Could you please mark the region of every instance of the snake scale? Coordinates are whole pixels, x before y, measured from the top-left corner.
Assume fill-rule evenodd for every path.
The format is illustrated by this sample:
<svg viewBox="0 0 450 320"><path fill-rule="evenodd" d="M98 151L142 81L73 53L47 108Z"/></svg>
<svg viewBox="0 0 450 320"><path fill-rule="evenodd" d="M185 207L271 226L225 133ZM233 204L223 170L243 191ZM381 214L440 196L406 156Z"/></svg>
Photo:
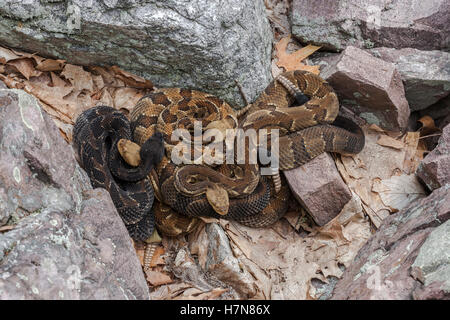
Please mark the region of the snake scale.
<svg viewBox="0 0 450 320"><path fill-rule="evenodd" d="M129 131L120 135L123 139L132 140L141 146L141 162L137 167L130 166L117 155L116 138L106 143L105 154L100 154L101 148L93 146L104 130L109 130L104 122L113 122L98 111L87 111L78 118L89 130L81 130L77 120L75 127L74 141L83 167L88 170L91 180L102 171L107 178L103 184L109 190L119 212L130 230L136 230L136 224L149 227L152 223L147 214L141 214L141 222L126 218L134 209L148 210L148 205L153 203L153 193L148 186L151 182L157 201L155 205L156 225L164 233L172 236L191 231L197 224L200 216L231 219L252 227L264 227L273 223L286 213L290 192L283 178L279 191L270 178L259 173L261 163L253 164L247 163L251 153L246 149L245 162L240 164L175 164L171 156L175 146L180 140L172 139L174 130L182 128L191 133L195 131L195 121L199 121L204 131L212 128L223 132L227 129L267 130L267 137L272 135L274 128L279 131L279 170L286 170L298 167L324 152L335 152L345 154L359 153L364 146L364 136L361 128L351 121L338 116L339 106L338 98L329 84L317 75L303 71L291 71L282 74L269 84L260 96L238 114L226 103L213 95L189 89L169 88L156 90L140 99L131 113ZM140 174L150 171L148 178L125 182L128 169L135 178ZM148 194L144 209L134 194ZM219 139L208 146L221 144L226 149L229 145ZM202 143L200 152L209 151L207 143ZM165 155L161 154L161 142L164 141ZM192 143L191 153L196 150ZM132 237L137 233L130 231ZM125 189L125 193L118 191Z"/></svg>

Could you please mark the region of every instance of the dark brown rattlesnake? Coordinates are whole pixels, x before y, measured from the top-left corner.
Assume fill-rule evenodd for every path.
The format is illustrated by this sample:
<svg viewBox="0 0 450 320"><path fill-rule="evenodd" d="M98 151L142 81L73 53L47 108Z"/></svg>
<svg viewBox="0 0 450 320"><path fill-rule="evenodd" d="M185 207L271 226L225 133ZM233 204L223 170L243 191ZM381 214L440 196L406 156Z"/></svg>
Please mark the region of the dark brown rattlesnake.
<svg viewBox="0 0 450 320"><path fill-rule="evenodd" d="M116 208L128 230L131 237L136 240L144 240L150 237L154 229L154 216L151 210L153 205L154 195L153 189L147 176L154 165L161 161L164 151L164 147L161 134L157 133L145 141L140 150L140 155L143 160L138 167L131 167L121 158L117 150L117 142L121 139L131 139L130 123L123 113L107 106L99 106L85 111L77 118L73 132L73 141L80 164L88 174L93 187L101 187L107 189L110 194Z"/></svg>

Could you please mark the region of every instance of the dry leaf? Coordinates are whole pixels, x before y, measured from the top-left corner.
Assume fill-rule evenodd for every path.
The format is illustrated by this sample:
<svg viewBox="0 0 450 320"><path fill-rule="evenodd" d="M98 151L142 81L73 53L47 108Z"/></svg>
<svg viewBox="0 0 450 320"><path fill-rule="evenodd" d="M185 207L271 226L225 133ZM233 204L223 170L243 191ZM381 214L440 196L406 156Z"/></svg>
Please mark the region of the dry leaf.
<svg viewBox="0 0 450 320"><path fill-rule="evenodd" d="M418 199L426 196L425 191L415 175L416 174L393 176L389 179L382 180L373 185L373 190L379 193L382 201L388 207L394 212L400 211L412 202Z"/></svg>
<svg viewBox="0 0 450 320"><path fill-rule="evenodd" d="M65 60L58 60L50 59L46 59L37 64L36 69L40 71L59 71L63 69L65 62Z"/></svg>
<svg viewBox="0 0 450 320"><path fill-rule="evenodd" d="M172 283L173 281L169 275L163 272L159 271L148 270L145 272L147 281L153 286L158 286L160 285Z"/></svg>
<svg viewBox="0 0 450 320"><path fill-rule="evenodd" d="M224 293L228 291L228 289L218 288L216 288L208 292L199 293L199 294L191 296L192 299L195 300L212 300L216 299L222 295ZM189 299L189 297L185 298L188 299Z"/></svg>
<svg viewBox="0 0 450 320"><path fill-rule="evenodd" d="M391 179L395 180L396 175L406 174L407 175L411 174L420 161L418 156L416 156L417 144L417 134L413 133L407 133L402 140L398 140L391 137L382 132L377 126L363 126L366 141L364 150L353 157L342 157L336 160L336 164L340 173L349 187L360 199L364 213L368 215L374 226L378 228L385 217L414 200L413 197L406 197L394 195L394 192L399 193L399 190L391 186L395 192L388 188L383 182L390 183ZM407 184L403 188L415 188L415 181L405 179L403 182ZM357 165L356 160L364 164L363 166Z"/></svg>
<svg viewBox="0 0 450 320"><path fill-rule="evenodd" d="M19 59L13 60L8 62L8 65L13 67L19 72L28 80L29 80L31 76L36 75L38 76L40 74L35 71L34 66L33 60L28 58L21 58L23 59Z"/></svg>
<svg viewBox="0 0 450 320"><path fill-rule="evenodd" d="M5 226L0 226L0 232L6 232L14 229L16 227L12 225L3 225Z"/></svg>
<svg viewBox="0 0 450 320"><path fill-rule="evenodd" d="M375 124L371 124L368 129L374 131L381 133L385 133L385 130L381 128Z"/></svg>
<svg viewBox="0 0 450 320"><path fill-rule="evenodd" d="M112 70L97 66L93 66L88 68L92 73L94 78L96 76L101 76L102 80L103 81L105 86L117 86L115 83L116 80L114 72ZM99 85L97 88L101 88Z"/></svg>
<svg viewBox="0 0 450 320"><path fill-rule="evenodd" d="M422 117L417 121L420 122L422 124L422 128L420 129L421 133L422 136L431 134L436 132L440 132L440 129L435 126L434 120L430 116L426 115Z"/></svg>
<svg viewBox="0 0 450 320"><path fill-rule="evenodd" d="M85 71L81 66L77 66L69 64L66 64L62 72L61 71L61 76L63 76L74 86L74 91L78 92L79 91L86 90L93 93L93 81L90 73Z"/></svg>
<svg viewBox="0 0 450 320"><path fill-rule="evenodd" d="M127 85L131 87L138 88L143 88L152 89L153 85L151 81L135 75L120 69L120 68L116 66L112 66L111 69L115 74L115 76L121 80Z"/></svg>
<svg viewBox="0 0 450 320"><path fill-rule="evenodd" d="M318 75L320 72L320 66L309 66L300 62L305 59L321 47L309 45L290 54L286 52L287 46L292 36L287 37L283 38L275 45L278 59L277 66L282 67L286 70L284 71L303 70L308 71Z"/></svg>
<svg viewBox="0 0 450 320"><path fill-rule="evenodd" d="M123 108L131 112L134 107L138 101L143 95L143 91L138 89L127 87L113 89L114 91L112 95L114 108L119 110Z"/></svg>
<svg viewBox="0 0 450 320"><path fill-rule="evenodd" d="M6 48L0 47L0 63L3 64L7 63L9 61L20 58L20 56L19 56L13 52L13 51Z"/></svg>
<svg viewBox="0 0 450 320"><path fill-rule="evenodd" d="M397 140L386 135L381 135L376 143L383 146L390 147L396 149L401 149L405 148L405 144L401 141Z"/></svg>
<svg viewBox="0 0 450 320"><path fill-rule="evenodd" d="M417 150L418 150L420 133L418 132L407 132L404 139L405 141L405 154L403 166L404 167L403 171L407 174L411 174L415 172L418 166L423 158L423 153L418 155Z"/></svg>
<svg viewBox="0 0 450 320"><path fill-rule="evenodd" d="M56 74L54 72L50 72L51 77L52 81L52 86L55 87L67 87L70 85L68 84Z"/></svg>

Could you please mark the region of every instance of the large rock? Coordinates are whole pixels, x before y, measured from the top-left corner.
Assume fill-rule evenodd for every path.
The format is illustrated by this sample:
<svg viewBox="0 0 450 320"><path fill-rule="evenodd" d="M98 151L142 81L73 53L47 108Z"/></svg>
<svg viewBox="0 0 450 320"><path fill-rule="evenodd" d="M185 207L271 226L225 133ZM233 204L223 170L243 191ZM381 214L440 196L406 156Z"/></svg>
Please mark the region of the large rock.
<svg viewBox="0 0 450 320"><path fill-rule="evenodd" d="M191 87L214 93L234 105L243 104L235 79L239 82L248 98L252 100L265 88L271 79L270 69L272 42L272 34L262 1L246 0L196 0L192 1L176 0L140 0L42 1L36 0L24 1L3 0L0 9L0 43L46 56L62 58L74 64L83 65L118 65L126 70L149 78L157 86Z"/></svg>
<svg viewBox="0 0 450 320"><path fill-rule="evenodd" d="M431 292L441 292L446 287L448 298L448 255L439 257L439 252L448 251L448 234L442 230L448 230L448 225L442 226L450 217L450 184L435 190L432 194L413 203L401 211L386 218L378 230L359 251L351 266L347 269L335 287L332 299L406 299L432 297ZM443 284L438 280L446 278L447 282ZM431 250L432 243L436 247Z"/></svg>
<svg viewBox="0 0 450 320"><path fill-rule="evenodd" d="M406 97L409 103L411 111L416 111L424 109L439 101L450 93L450 53L442 51L423 51L411 48L397 49L383 47L370 50L370 52L377 57L394 64L401 75L404 84Z"/></svg>
<svg viewBox="0 0 450 320"><path fill-rule="evenodd" d="M450 221L447 221L433 231L419 250L419 253L412 266L411 273L413 277L425 285L412 292L415 299L435 299L450 298Z"/></svg>
<svg viewBox="0 0 450 320"><path fill-rule="evenodd" d="M423 159L418 168L416 174L425 185L431 190L433 190L450 183L450 123L443 130L441 137L439 138L437 147Z"/></svg>
<svg viewBox="0 0 450 320"><path fill-rule="evenodd" d="M130 238L106 190L102 189L93 190L86 174L77 164L71 147L65 142L56 126L47 114L42 111L36 99L20 90L0 89L0 227L6 232L0 233L0 299L148 299L148 288Z"/></svg>
<svg viewBox="0 0 450 320"><path fill-rule="evenodd" d="M377 0L294 0L291 19L293 35L303 42L321 45L326 49L340 51L349 45L357 46L361 48L369 48L382 46L400 48L410 47L425 50L450 50L450 26L449 22L450 4L447 0L434 0L430 1L416 0L395 1Z"/></svg>
<svg viewBox="0 0 450 320"><path fill-rule="evenodd" d="M352 194L337 170L334 160L328 153L324 153L316 158L300 167L290 170L285 170L284 174L294 196L307 211L319 226L324 225L337 216L347 202L352 198Z"/></svg>
<svg viewBox="0 0 450 320"><path fill-rule="evenodd" d="M327 57L327 62L320 75L329 82L338 94L341 103L349 108L369 123L374 123L383 128L389 130L402 130L406 128L410 111L405 95L404 87L399 73L393 64L382 60L361 49L349 45L340 55Z"/></svg>

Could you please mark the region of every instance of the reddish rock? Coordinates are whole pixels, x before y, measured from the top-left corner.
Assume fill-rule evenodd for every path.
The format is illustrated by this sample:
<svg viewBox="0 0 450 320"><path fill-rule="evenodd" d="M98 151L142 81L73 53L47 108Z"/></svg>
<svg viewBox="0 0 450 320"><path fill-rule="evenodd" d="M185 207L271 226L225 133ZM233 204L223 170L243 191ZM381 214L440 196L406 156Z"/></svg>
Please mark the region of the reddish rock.
<svg viewBox="0 0 450 320"><path fill-rule="evenodd" d="M401 76L404 84L406 99L408 100L411 111L416 111L424 109L439 101L450 93L450 69L449 65L450 57L450 53L436 50L432 51L423 51L411 48L398 49L382 47L369 50L373 55L395 65Z"/></svg>
<svg viewBox="0 0 450 320"><path fill-rule="evenodd" d="M355 47L349 46L338 56L332 56L327 62L328 65L322 70L321 74L333 87L337 93L342 104L349 108L369 123L374 123L383 128L389 130L402 130L406 128L408 124L408 118L410 114L408 103L405 97L404 87L399 73L393 64L382 60L373 56L369 53Z"/></svg>
<svg viewBox="0 0 450 320"><path fill-rule="evenodd" d="M0 227L13 228L8 231L0 232L0 300L13 299L149 299L148 287L129 235L107 191L103 189L93 189L85 172L78 166L71 147L65 142L53 121L40 107L36 99L21 90L0 89Z"/></svg>
<svg viewBox="0 0 450 320"><path fill-rule="evenodd" d="M323 226L339 214L344 206L352 197L350 190L344 182L338 172L333 159L328 153L324 153L303 166L290 170L285 170L284 174L291 189L295 197L299 202L309 213L318 225Z"/></svg>
<svg viewBox="0 0 450 320"><path fill-rule="evenodd" d="M401 211L386 218L377 231L360 250L351 265L344 273L334 289L332 299L414 299L413 291L417 294L431 291L432 288L425 285L411 276L411 267L421 253L430 259L421 259L416 261L429 261L418 263L420 266L431 265L435 255L426 250L422 250L423 243L438 227L450 218L450 184L436 190L429 196L416 201ZM433 276L439 278L447 275L448 271L444 270ZM443 260L444 265L449 263ZM443 250L441 246L437 251ZM435 281L431 284L436 286ZM432 239L435 243L436 239Z"/></svg>
<svg viewBox="0 0 450 320"><path fill-rule="evenodd" d="M450 3L446 0L437 0L425 2L421 0L395 1L374 0L294 0L292 7L292 34L302 42L318 44L329 50L342 51L348 44L362 48L369 48L382 46L400 48L410 47L425 50L448 50L450 45L450 23L449 25Z"/></svg>
<svg viewBox="0 0 450 320"><path fill-rule="evenodd" d="M433 190L450 183L450 123L444 129L438 143L437 147L424 158L420 164L416 172L417 175L425 184L430 190Z"/></svg>

